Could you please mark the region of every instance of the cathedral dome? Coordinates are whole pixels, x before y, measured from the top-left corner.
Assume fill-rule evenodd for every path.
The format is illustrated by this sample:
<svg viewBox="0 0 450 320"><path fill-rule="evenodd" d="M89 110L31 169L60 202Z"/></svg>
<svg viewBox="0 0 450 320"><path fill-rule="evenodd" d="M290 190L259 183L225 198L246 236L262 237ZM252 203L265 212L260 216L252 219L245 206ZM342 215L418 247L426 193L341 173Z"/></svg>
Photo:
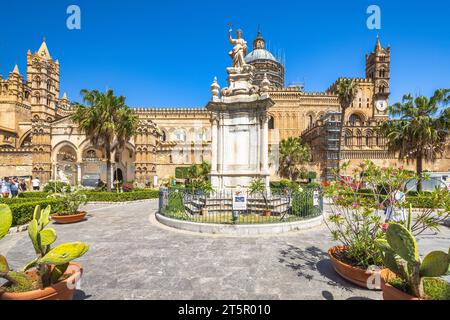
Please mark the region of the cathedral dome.
<svg viewBox="0 0 450 320"><path fill-rule="evenodd" d="M252 62L256 60L271 60L276 62L277 61L273 55L273 54L268 51L269 50L264 49L260 48L262 49L256 49L249 53L245 58L245 62L248 63Z"/></svg>

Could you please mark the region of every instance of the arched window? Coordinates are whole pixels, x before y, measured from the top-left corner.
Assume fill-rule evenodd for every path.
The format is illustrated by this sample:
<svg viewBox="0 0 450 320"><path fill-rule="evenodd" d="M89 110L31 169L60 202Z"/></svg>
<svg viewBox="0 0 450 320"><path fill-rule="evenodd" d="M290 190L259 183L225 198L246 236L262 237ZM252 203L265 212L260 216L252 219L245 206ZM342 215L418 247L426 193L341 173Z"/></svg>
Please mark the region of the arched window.
<svg viewBox="0 0 450 320"><path fill-rule="evenodd" d="M344 135L344 145L347 146L351 146L352 144L352 132L350 131L346 131Z"/></svg>
<svg viewBox="0 0 450 320"><path fill-rule="evenodd" d="M367 131L366 134L366 138L365 136L366 142L366 146L367 146L371 147L373 144L373 133L371 131Z"/></svg>
<svg viewBox="0 0 450 320"><path fill-rule="evenodd" d="M353 124L357 123L357 122L361 123L362 121L361 117L360 116L356 114L352 114L349 119L349 122Z"/></svg>
<svg viewBox="0 0 450 320"><path fill-rule="evenodd" d="M175 139L176 141L185 142L186 140L186 132L183 130L177 130L175 133Z"/></svg>
<svg viewBox="0 0 450 320"><path fill-rule="evenodd" d="M313 125L313 117L314 116L310 115L308 117L308 127L312 127Z"/></svg>
<svg viewBox="0 0 450 320"><path fill-rule="evenodd" d="M358 130L357 133L357 146L360 147L362 146L362 134L360 130Z"/></svg>
<svg viewBox="0 0 450 320"><path fill-rule="evenodd" d="M268 124L268 128L269 130L274 129L274 118L275 117L271 116L269 118Z"/></svg>
<svg viewBox="0 0 450 320"><path fill-rule="evenodd" d="M167 141L167 135L165 131L162 131L162 134L160 138L160 141L164 142Z"/></svg>

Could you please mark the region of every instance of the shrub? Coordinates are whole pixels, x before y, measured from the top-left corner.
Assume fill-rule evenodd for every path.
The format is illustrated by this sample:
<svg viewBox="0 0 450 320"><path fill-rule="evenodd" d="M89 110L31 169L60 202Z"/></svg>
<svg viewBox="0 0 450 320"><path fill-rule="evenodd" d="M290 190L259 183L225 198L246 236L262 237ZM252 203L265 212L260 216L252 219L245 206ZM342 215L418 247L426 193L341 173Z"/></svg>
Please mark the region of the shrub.
<svg viewBox="0 0 450 320"><path fill-rule="evenodd" d="M65 210L64 202L59 199L37 199L34 201L29 201L21 203L14 203L9 205L13 215L13 220L12 225L15 226L23 225L31 221L33 217L33 213L36 206L39 205L46 206L51 205L51 214L55 213L60 212Z"/></svg>
<svg viewBox="0 0 450 320"><path fill-rule="evenodd" d="M182 212L186 211L185 210L185 209L183 201L182 193L176 191L169 194L168 204L166 208L166 212L169 213L174 214Z"/></svg>
<svg viewBox="0 0 450 320"><path fill-rule="evenodd" d="M65 182L59 181L49 181L44 187L43 192L46 193L54 193L69 192L71 188L69 184Z"/></svg>
<svg viewBox="0 0 450 320"><path fill-rule="evenodd" d="M298 216L305 217L313 215L317 210L314 206L313 200L313 196L311 191L295 191L292 195L292 214Z"/></svg>
<svg viewBox="0 0 450 320"><path fill-rule="evenodd" d="M130 192L134 190L134 185L131 183L123 183L122 188L123 192Z"/></svg>
<svg viewBox="0 0 450 320"><path fill-rule="evenodd" d="M18 194L18 198L47 198L48 194L49 193L41 192L22 192Z"/></svg>
<svg viewBox="0 0 450 320"><path fill-rule="evenodd" d="M176 167L175 170L175 178L180 179L188 179L189 177L189 167Z"/></svg>
<svg viewBox="0 0 450 320"><path fill-rule="evenodd" d="M120 202L141 200L148 199L154 199L159 197L159 190L147 190L145 191L140 191L119 193L111 192L103 192L87 191L83 192L87 197L87 201L110 202Z"/></svg>

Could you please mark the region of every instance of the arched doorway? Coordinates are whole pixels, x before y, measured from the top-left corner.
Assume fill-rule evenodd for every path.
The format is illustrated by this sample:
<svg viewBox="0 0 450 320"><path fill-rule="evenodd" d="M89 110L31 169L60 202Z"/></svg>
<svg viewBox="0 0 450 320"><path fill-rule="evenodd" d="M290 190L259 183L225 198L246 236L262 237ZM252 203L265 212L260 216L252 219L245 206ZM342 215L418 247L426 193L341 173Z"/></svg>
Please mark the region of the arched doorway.
<svg viewBox="0 0 450 320"><path fill-rule="evenodd" d="M60 181L67 183L71 185L77 185L78 181L77 158L77 154L75 149L70 145L65 145L59 149L56 155L55 180Z"/></svg>
<svg viewBox="0 0 450 320"><path fill-rule="evenodd" d="M118 168L114 170L114 180L112 181L119 181L117 182L122 183L124 182L123 177L123 173L122 169Z"/></svg>

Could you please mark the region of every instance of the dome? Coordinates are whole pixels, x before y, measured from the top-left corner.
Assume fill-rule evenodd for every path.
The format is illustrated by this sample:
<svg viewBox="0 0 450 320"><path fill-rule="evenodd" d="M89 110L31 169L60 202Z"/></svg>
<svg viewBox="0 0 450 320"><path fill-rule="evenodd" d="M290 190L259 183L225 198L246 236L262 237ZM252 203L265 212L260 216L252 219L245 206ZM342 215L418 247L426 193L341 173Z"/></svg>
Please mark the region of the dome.
<svg viewBox="0 0 450 320"><path fill-rule="evenodd" d="M277 61L274 56L270 52L265 49L256 49L251 52L245 57L245 62L248 63L252 62L256 60L271 60L277 62Z"/></svg>

